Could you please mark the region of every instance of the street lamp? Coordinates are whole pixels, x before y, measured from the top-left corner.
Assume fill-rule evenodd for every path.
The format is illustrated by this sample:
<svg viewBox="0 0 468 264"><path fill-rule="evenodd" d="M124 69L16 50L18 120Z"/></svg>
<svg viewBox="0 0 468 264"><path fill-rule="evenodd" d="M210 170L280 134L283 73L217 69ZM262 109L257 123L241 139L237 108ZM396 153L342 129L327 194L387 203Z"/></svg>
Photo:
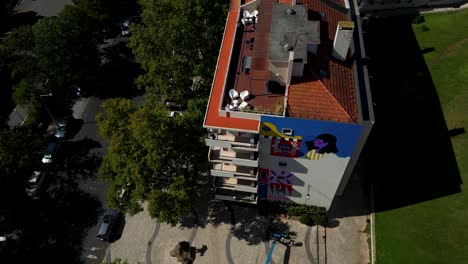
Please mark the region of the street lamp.
<svg viewBox="0 0 468 264"><path fill-rule="evenodd" d="M39 95L40 98L42 103L46 109L54 123L58 128L58 125L56 121L50 111L46 104L44 102L42 98L43 97L50 97L54 94L51 93L47 94Z"/></svg>

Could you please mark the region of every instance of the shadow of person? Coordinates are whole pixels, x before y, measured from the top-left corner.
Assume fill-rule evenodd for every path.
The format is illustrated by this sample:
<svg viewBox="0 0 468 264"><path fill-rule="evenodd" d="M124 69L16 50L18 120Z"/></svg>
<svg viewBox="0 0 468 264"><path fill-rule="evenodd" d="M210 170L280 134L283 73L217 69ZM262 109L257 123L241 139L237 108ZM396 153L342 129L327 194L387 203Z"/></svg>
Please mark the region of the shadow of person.
<svg viewBox="0 0 468 264"><path fill-rule="evenodd" d="M204 255L208 248L206 245L201 245L203 246L199 249L196 249L196 253L200 253L200 256L204 256Z"/></svg>

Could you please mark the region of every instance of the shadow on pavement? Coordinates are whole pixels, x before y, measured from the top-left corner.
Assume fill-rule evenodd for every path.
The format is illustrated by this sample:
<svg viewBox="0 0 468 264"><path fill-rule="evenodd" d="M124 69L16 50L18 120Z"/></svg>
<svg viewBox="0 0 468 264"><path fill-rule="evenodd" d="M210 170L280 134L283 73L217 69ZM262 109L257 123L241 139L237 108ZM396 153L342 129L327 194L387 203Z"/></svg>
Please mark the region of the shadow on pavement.
<svg viewBox="0 0 468 264"><path fill-rule="evenodd" d="M102 148L101 144L97 141L88 138L84 138L84 139L76 141L70 141L64 142L64 152L66 159L63 170L66 170L68 175L79 176L83 179L87 179L95 177L103 158L99 154L90 152L93 149Z"/></svg>
<svg viewBox="0 0 468 264"><path fill-rule="evenodd" d="M424 49L419 46L412 28L412 16L407 16L382 19L371 19L368 24L366 40L368 54L370 58L369 66L372 94L375 105L376 122L368 142L369 168L372 181L375 187L375 211L383 211L423 202L459 192L462 181L449 136L449 131L446 124L439 99L430 73L422 55ZM398 35L398 41L394 40Z"/></svg>
<svg viewBox="0 0 468 264"><path fill-rule="evenodd" d="M19 233L15 242L6 254L1 254L0 259L2 263L81 263L81 244L82 240L86 235L86 231L97 222L98 216L98 209L101 205L97 199L80 190L77 185L73 180L65 180L56 185L52 195L49 191L41 196L39 200L32 200L19 210L21 220L18 224Z"/></svg>

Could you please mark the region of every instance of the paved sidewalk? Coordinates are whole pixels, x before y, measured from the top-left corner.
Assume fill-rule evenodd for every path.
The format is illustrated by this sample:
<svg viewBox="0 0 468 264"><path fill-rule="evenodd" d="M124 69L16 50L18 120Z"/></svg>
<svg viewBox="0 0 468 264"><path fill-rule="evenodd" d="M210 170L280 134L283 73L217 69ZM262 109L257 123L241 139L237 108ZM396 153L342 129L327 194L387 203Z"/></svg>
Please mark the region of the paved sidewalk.
<svg viewBox="0 0 468 264"><path fill-rule="evenodd" d="M237 263L265 263L272 241L265 241L261 233L266 234L266 222L252 214L255 209L249 208L234 207L234 211L237 218L249 219L249 221L240 220L232 233L229 219L218 220L208 219L205 227L183 227L179 225L172 227L166 224L158 224L150 218L146 210L134 216L127 216L124 231L121 238L109 246L105 259L108 263L117 257L126 260L131 264L175 264L179 262L168 254L179 241L190 241L193 247L200 249L205 245L207 249L203 255L197 253L194 263ZM288 248L284 245L277 243L272 255L272 264L287 263L293 264L312 263L368 263L367 236L359 230L365 227L365 217L359 216L342 219L337 227L329 229L313 227L308 227L294 220L283 220L289 226L291 231L297 232L296 242L303 242L302 246ZM229 210L221 206L216 208L218 216L229 218Z"/></svg>
<svg viewBox="0 0 468 264"><path fill-rule="evenodd" d="M173 227L166 224L158 224L149 215L144 204L145 211L133 216L126 216L126 223L121 238L109 246L105 260L109 263L116 258L127 260L129 264L176 264L177 260L169 255L170 251L181 241L189 241L193 247L200 249L205 245L207 249L203 254L197 253L194 263L213 264L244 264L265 263L272 242L268 240L268 233L269 221L263 217L258 216L256 207L234 206L230 207L221 201L209 201L208 195L198 198L197 209L198 216L197 221L189 217L183 220L183 226L179 224ZM367 224L368 214L366 193L363 189L361 177L352 177L343 197L337 197L336 202L330 212L334 218L329 228L313 226L309 227L294 219L281 219L280 225L288 227L290 232L298 233L295 242L301 242L302 246L289 248L284 245L277 243L272 254L271 264L287 263L292 264L355 264L370 263L369 256L369 246L367 242L368 235L364 231ZM207 194L204 190L200 190L200 194Z"/></svg>
<svg viewBox="0 0 468 264"><path fill-rule="evenodd" d="M67 5L73 5L73 0L20 0L15 9L20 12L33 11L37 13L37 15L46 17L49 16L56 16Z"/></svg>
<svg viewBox="0 0 468 264"><path fill-rule="evenodd" d="M73 117L76 119L81 119L85 111L90 99L88 98L80 98L76 100L72 108L73 113Z"/></svg>

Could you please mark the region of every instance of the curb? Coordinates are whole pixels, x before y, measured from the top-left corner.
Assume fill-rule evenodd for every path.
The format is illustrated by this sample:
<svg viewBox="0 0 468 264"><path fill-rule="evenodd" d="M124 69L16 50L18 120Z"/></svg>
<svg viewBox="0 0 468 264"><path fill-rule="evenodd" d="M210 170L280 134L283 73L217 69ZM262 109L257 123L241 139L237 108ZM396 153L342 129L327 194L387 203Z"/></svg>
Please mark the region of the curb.
<svg viewBox="0 0 468 264"><path fill-rule="evenodd" d="M370 216L371 232L370 237L371 235L371 263L374 264L376 263L376 251L375 226L375 222L374 203L374 189L373 184L371 184L370 189L370 206L371 212Z"/></svg>

